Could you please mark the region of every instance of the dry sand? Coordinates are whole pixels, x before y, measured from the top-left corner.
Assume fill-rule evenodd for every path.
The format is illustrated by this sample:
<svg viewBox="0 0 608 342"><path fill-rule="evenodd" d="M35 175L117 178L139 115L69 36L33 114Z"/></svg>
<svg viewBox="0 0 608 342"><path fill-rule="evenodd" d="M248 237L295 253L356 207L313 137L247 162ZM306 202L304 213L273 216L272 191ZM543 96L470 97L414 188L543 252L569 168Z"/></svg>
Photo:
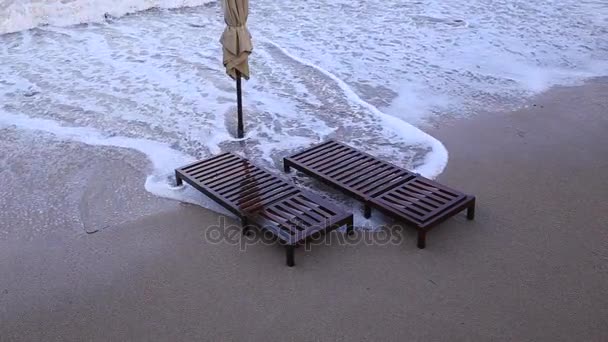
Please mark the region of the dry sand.
<svg viewBox="0 0 608 342"><path fill-rule="evenodd" d="M462 214L429 233L427 250L416 249L414 230L407 230L401 244L379 246L351 245L316 246L311 252L296 250L296 268L285 267L283 250L277 246L253 245L243 252L228 243L213 244L204 239L207 228L218 222L220 216L207 210L153 197L143 190L145 158L131 151L95 148L11 130L1 130L0 199L0 341L28 340L61 341L104 340L269 340L518 341L608 341L608 109L608 80L597 80L584 86L555 89L533 100L529 107L513 113L480 115L476 118L447 123L430 132L444 142L450 152L450 164L439 180L478 196L477 220L468 223Z"/></svg>

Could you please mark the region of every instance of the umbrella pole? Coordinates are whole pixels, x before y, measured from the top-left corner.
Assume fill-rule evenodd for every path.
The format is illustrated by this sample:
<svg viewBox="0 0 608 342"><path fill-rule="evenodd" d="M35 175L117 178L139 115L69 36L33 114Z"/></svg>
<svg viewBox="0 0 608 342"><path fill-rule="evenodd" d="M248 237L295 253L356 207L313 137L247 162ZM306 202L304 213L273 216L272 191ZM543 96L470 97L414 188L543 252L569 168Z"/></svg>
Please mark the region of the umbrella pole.
<svg viewBox="0 0 608 342"><path fill-rule="evenodd" d="M237 137L239 138L243 138L244 134L243 120L242 97L241 78L241 74L237 69L236 73L237 99L238 120L237 133Z"/></svg>

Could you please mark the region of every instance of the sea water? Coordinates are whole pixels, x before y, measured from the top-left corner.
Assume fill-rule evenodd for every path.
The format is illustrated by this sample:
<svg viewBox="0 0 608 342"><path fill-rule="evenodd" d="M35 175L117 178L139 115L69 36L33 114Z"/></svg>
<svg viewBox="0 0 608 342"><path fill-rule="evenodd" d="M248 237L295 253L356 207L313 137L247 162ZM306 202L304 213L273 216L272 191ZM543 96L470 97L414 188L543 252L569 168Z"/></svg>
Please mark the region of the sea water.
<svg viewBox="0 0 608 342"><path fill-rule="evenodd" d="M505 110L522 104L528 97L558 84L573 84L594 76L608 75L608 1L552 0L529 1L509 0L400 1L396 0L252 0L249 26L254 38L254 52L251 59L252 78L244 84L246 138L235 139L235 86L222 67L219 40L224 24L219 4L204 0L0 0L0 126L50 132L62 139L69 139L95 145L117 146L139 150L150 158L153 166L145 187L154 193L211 207L210 201L190 190L172 188L172 169L185 163L224 151L235 151L273 170L280 166L281 157L331 137L341 140L432 178L440 174L448 160L448 152L439 141L418 128L447 116L467 116L482 110Z"/></svg>

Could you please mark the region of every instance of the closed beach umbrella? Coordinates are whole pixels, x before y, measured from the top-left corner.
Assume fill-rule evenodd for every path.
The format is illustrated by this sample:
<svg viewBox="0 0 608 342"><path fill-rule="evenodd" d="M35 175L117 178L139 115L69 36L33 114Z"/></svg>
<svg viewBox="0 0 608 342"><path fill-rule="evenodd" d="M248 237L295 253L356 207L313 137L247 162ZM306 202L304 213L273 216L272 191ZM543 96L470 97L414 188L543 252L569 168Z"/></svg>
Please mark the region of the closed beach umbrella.
<svg viewBox="0 0 608 342"><path fill-rule="evenodd" d="M253 48L250 34L246 26L249 9L249 0L222 0L226 27L223 33L220 41L223 47L223 63L229 76L236 80L237 86L238 127L238 137L243 138L242 100L241 87L241 76L248 80L250 75L248 60Z"/></svg>

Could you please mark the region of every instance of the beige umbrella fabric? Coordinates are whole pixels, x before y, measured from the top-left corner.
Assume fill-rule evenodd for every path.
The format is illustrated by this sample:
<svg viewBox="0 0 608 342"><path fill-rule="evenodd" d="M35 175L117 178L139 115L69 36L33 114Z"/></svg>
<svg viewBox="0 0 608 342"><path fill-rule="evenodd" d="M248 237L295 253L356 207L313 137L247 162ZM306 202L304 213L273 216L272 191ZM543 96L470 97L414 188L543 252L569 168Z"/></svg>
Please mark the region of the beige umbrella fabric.
<svg viewBox="0 0 608 342"><path fill-rule="evenodd" d="M253 49L251 37L246 25L249 9L249 0L222 0L224 12L225 20L227 26L222 35L220 41L223 47L223 63L226 68L226 73L234 79L237 79L237 69L245 79L249 79L249 69L248 58Z"/></svg>

